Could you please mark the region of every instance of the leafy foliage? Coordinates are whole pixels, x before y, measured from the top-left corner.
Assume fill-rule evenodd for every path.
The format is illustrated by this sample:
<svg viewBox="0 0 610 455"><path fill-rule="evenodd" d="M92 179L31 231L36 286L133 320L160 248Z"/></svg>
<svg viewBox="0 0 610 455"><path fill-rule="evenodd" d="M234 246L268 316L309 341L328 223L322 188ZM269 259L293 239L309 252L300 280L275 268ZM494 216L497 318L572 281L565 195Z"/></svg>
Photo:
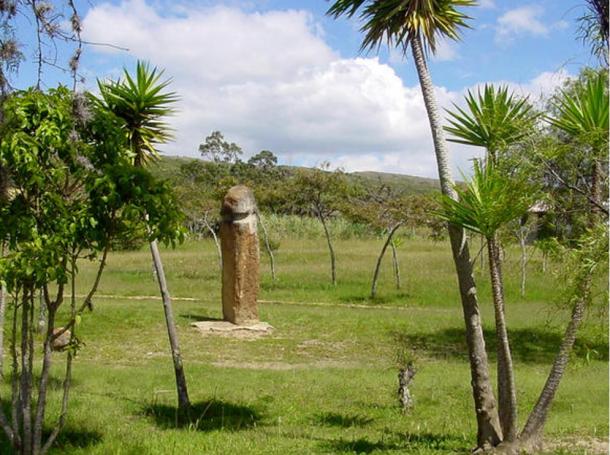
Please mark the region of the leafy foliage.
<svg viewBox="0 0 610 455"><path fill-rule="evenodd" d="M171 130L166 122L161 119L172 114L173 110L170 106L178 100L174 92L163 92L171 82L171 78L161 82L163 72L149 66L149 65L138 60L136 68L135 78L130 75L128 71L124 70L123 79L116 81L97 81L100 92L100 104L125 122L124 129L128 137L134 164L139 167L147 162L158 159L158 152L155 145L167 142L171 137Z"/></svg>
<svg viewBox="0 0 610 455"><path fill-rule="evenodd" d="M468 27L467 21L471 19L457 8L473 6L477 3L473 0L388 0L384 1L348 0L337 0L326 13L336 18L343 15L352 16L361 8L360 19L364 21L361 30L365 35L362 44L362 50L375 48L384 42L402 47L405 52L413 38L423 39L430 51L435 52L438 38L444 37L458 41L460 27Z"/></svg>
<svg viewBox="0 0 610 455"><path fill-rule="evenodd" d="M167 184L161 182L144 169L132 166L131 144L123 130L124 123L89 97L75 95L63 86L45 93L34 89L11 94L4 102L4 120L1 126L0 143L0 165L7 171L10 184L7 196L0 201L0 237L9 245L9 253L0 259L0 278L13 297L13 316L21 327L20 335L13 331L13 344L20 337L21 368L17 367L17 352L13 351L13 376L19 379L19 386L13 389L13 407L20 406L17 418L10 422L0 412L0 423L15 447L25 453L44 453L54 441L64 421L70 380L72 352L68 355L62 408L59 424L44 442L42 433L49 371L52 365L51 343L58 336L55 332L55 317L64 300L65 284L76 279L78 260L96 260L101 253L96 279L83 303L77 308L75 294L71 300L70 318L62 330L70 329L70 350L77 348L76 325L96 290L112 240L121 233L127 233L144 222L144 214L149 214L147 226L150 237L173 243L182 233L180 212ZM34 349L34 310L39 300L34 296L40 291L44 297L40 304L45 306L47 330L43 345L42 372L36 395L33 387ZM36 402L36 412L30 412Z"/></svg>
<svg viewBox="0 0 610 455"><path fill-rule="evenodd" d="M505 149L510 145L524 138L530 133L536 119L537 115L527 98L520 99L511 94L506 86L496 88L492 85L485 84L483 91L478 90L476 95L469 90L466 96L467 111L454 104L454 111L448 110L450 126L446 126L445 130L454 136L450 141L463 144L484 147L488 150L492 160L497 163L497 154Z"/></svg>
<svg viewBox="0 0 610 455"><path fill-rule="evenodd" d="M603 72L599 72L596 76L588 79L582 90L578 90L574 93L562 91L559 97L554 98L554 106L558 113L552 117L547 117L547 121L553 126L571 136L577 140L597 148L607 138L609 126L609 98L607 84L607 77Z"/></svg>
<svg viewBox="0 0 610 455"><path fill-rule="evenodd" d="M235 163L239 162L243 151L236 143L230 143L225 140L224 137L220 131L213 131L210 135L206 137L204 143L200 144L199 149L202 156L214 162Z"/></svg>
<svg viewBox="0 0 610 455"><path fill-rule="evenodd" d="M457 185L455 189L458 195L458 201L442 194L440 200L441 208L438 214L448 222L483 235L487 238L491 238L501 226L510 221L523 215L531 203L531 197L525 189L523 181L496 171L495 166L490 162L485 167L475 160L473 177L465 183L464 187Z"/></svg>

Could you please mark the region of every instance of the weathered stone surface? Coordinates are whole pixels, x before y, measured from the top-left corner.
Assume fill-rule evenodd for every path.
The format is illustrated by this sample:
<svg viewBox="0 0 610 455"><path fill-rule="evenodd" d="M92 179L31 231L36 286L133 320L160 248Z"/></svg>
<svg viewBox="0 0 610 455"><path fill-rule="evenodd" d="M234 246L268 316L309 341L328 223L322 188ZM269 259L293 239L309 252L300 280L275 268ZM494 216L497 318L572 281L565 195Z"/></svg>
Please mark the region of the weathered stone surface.
<svg viewBox="0 0 610 455"><path fill-rule="evenodd" d="M222 219L220 230L223 270L222 275L222 299L224 320L236 324L243 324L258 321L257 299L259 284L259 245L257 233L256 202L252 191L247 186L239 185L230 189L224 199L221 211Z"/></svg>
<svg viewBox="0 0 610 455"><path fill-rule="evenodd" d="M221 334L234 335L238 337L241 335L265 335L270 333L273 331L273 327L269 324L265 322L253 322L243 325L239 325L226 321L199 321L191 324L192 326L197 328L200 332L205 333Z"/></svg>
<svg viewBox="0 0 610 455"><path fill-rule="evenodd" d="M60 335L51 342L51 349L54 351L61 351L65 349L69 345L71 337L71 330L67 330ZM60 327L53 330L53 334L55 335L60 332L64 328Z"/></svg>

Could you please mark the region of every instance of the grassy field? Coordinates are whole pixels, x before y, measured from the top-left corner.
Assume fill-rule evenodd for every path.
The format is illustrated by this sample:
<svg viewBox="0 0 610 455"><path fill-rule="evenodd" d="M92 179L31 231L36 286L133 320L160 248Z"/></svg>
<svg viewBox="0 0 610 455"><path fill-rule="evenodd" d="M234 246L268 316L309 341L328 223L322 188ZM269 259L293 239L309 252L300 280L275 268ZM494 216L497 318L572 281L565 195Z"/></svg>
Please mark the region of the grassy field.
<svg viewBox="0 0 610 455"><path fill-rule="evenodd" d="M407 240L400 250L404 289L394 289L389 258L384 265L378 300L368 300L370 277L381 240L338 241L338 287L330 286L327 255L323 240L283 241L277 256L278 282L272 282L263 256L260 316L276 328L272 335L254 340L202 335L189 325L194 321L221 317L219 269L213 246L210 241L188 242L173 251L162 251L172 296L195 299L174 302L191 399L200 418L188 427L176 428L174 380L161 302L151 298L129 299L124 296L157 296L148 250L112 254L98 294L124 297L95 299L95 312L84 315L78 334L86 344L76 359L68 425L53 453L82 454L401 453L466 453L474 446L476 433L461 309L448 244L421 240ZM566 314L556 306L562 291L550 272L543 277L537 257L530 262L527 298L518 297L517 255L509 249L506 264L507 316L514 350L521 420L525 419L545 379L559 341ZM546 430L549 441L607 440L608 428L608 330L591 317L584 329L552 410ZM418 371L412 388L416 403L410 414L402 415L397 408L397 357L406 351L414 360ZM486 275L478 272L490 357L494 360L492 313ZM48 415L56 416L61 384L56 380ZM92 268L83 265L78 292L85 292L85 283L91 283ZM572 446L551 453L592 453ZM55 375L59 377L64 354L58 354Z"/></svg>

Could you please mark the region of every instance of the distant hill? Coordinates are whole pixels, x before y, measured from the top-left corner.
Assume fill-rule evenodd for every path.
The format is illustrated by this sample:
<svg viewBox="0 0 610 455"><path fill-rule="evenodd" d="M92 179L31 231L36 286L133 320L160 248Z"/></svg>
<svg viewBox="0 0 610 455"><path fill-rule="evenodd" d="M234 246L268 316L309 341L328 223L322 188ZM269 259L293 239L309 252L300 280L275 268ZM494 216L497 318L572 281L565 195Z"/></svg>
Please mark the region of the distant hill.
<svg viewBox="0 0 610 455"><path fill-rule="evenodd" d="M407 175L390 173L367 171L361 172L354 172L346 174L352 178L357 179L366 186L371 186L384 184L392 188L398 193L411 194L424 194L439 190L439 182L435 179ZM151 169L157 175L177 182L180 178L180 165L199 159L197 158L183 157L163 156ZM295 166L281 166L287 169L295 169Z"/></svg>
<svg viewBox="0 0 610 455"><path fill-rule="evenodd" d="M372 184L377 183L382 183L396 190L397 192L409 194L423 194L439 190L440 186L438 180L434 179L407 175L381 172L367 171L350 173L350 175L356 176Z"/></svg>

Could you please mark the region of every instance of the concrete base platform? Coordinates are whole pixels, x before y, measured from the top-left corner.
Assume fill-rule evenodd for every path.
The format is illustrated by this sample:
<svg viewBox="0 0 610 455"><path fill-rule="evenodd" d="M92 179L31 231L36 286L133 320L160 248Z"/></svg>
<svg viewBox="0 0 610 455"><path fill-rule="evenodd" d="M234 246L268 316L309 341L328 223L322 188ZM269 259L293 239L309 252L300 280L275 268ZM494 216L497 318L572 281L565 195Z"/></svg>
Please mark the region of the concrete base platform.
<svg viewBox="0 0 610 455"><path fill-rule="evenodd" d="M191 326L196 327L201 333L208 334L215 334L233 337L252 337L261 336L269 334L273 331L273 327L269 324L265 322L256 322L240 325L235 324L225 321L216 320L214 321L205 321L193 322Z"/></svg>

